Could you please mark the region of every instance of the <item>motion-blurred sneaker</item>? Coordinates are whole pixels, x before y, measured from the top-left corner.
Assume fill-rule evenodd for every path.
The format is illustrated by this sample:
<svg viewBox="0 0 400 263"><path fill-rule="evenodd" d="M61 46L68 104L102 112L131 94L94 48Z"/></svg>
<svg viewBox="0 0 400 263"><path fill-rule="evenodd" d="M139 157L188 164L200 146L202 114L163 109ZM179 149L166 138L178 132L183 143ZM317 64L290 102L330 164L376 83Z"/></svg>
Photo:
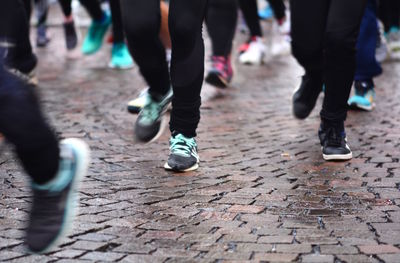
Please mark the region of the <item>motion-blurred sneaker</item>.
<svg viewBox="0 0 400 263"><path fill-rule="evenodd" d="M317 75L315 76L311 76L306 74L302 77L302 81L300 87L294 92L292 100L293 106L293 113L296 118L300 119L304 119L308 117L312 111L316 104L317 99L323 88L322 76Z"/></svg>
<svg viewBox="0 0 400 263"><path fill-rule="evenodd" d="M268 5L263 9L259 10L258 14L259 14L260 19L264 20L273 19L274 15L274 13L270 5Z"/></svg>
<svg viewBox="0 0 400 263"><path fill-rule="evenodd" d="M158 98L156 98L148 93L147 92L146 101L142 109L139 114L135 124L135 134L137 139L142 142L151 142L157 139L162 133L166 125L165 116L164 116L167 109L172 100L173 94L172 87L165 96Z"/></svg>
<svg viewBox="0 0 400 263"><path fill-rule="evenodd" d="M119 43L113 45L111 55L111 60L109 64L110 69L111 68L122 69L127 69L132 68L134 64L133 60L125 43Z"/></svg>
<svg viewBox="0 0 400 263"><path fill-rule="evenodd" d="M239 60L242 64L251 65L261 65L265 56L266 52L266 47L264 43L263 42L262 38L258 37L253 37L249 45L248 49L239 56Z"/></svg>
<svg viewBox="0 0 400 263"><path fill-rule="evenodd" d="M82 51L83 54L88 55L92 54L98 51L102 45L104 37L111 23L111 17L109 14L105 13L104 12L104 16L103 21L99 22L100 21L92 21L92 22L88 30L88 32L83 42Z"/></svg>
<svg viewBox="0 0 400 263"><path fill-rule="evenodd" d="M69 21L71 22L64 22L63 26L64 30L66 47L68 51L75 49L77 46L78 42L78 38L75 26L74 21Z"/></svg>
<svg viewBox="0 0 400 263"><path fill-rule="evenodd" d="M329 127L321 124L318 134L319 136L324 160L331 161L343 161L352 159L352 152L347 142L345 130L334 126Z"/></svg>
<svg viewBox="0 0 400 263"><path fill-rule="evenodd" d="M386 37L388 44L389 47L392 52L399 52L400 50L400 31L399 27L392 27L386 35Z"/></svg>
<svg viewBox="0 0 400 263"><path fill-rule="evenodd" d="M233 70L232 68L230 56L226 57L222 56L212 56L211 60L212 62L212 66L205 79L206 82L214 86L221 88L225 88L228 86L232 79L233 75Z"/></svg>
<svg viewBox="0 0 400 263"><path fill-rule="evenodd" d="M138 97L128 102L127 108L128 112L132 113L133 114L138 114L144 106L147 100L148 95L149 96L148 92L148 88L145 88L147 89L142 90Z"/></svg>
<svg viewBox="0 0 400 263"><path fill-rule="evenodd" d="M167 170L171 170L177 172L183 172L192 171L198 169L199 163L199 157L197 151L197 144L195 139L186 137L182 134L178 133L171 136L170 141L170 153L167 161L163 167Z"/></svg>
<svg viewBox="0 0 400 263"><path fill-rule="evenodd" d="M89 149L83 141L76 139L67 139L60 142L60 160L59 169L54 179L44 185L32 184L33 194L33 200L27 232L26 241L29 250L34 253L42 253L47 252L57 245L58 241L65 236L70 227L78 207L79 200L77 195L77 191L79 183L83 178L86 175L89 161Z"/></svg>
<svg viewBox="0 0 400 263"><path fill-rule="evenodd" d="M368 81L356 81L354 85L355 89L355 93L348 101L349 106L352 108L356 109L360 109L368 111L372 111L374 109L375 105L374 101L375 97L374 84L372 80Z"/></svg>
<svg viewBox="0 0 400 263"><path fill-rule="evenodd" d="M37 28L37 36L36 43L37 47L46 47L49 42L50 42L50 38L47 35L47 29L46 25L42 24L39 24Z"/></svg>

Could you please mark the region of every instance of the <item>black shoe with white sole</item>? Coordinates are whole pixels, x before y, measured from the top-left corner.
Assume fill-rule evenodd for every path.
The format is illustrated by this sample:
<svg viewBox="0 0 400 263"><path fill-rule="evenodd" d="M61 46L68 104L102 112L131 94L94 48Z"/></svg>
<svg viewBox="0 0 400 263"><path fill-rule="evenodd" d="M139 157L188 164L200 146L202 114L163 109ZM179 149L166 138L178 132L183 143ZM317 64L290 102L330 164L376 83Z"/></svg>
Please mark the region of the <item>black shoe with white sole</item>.
<svg viewBox="0 0 400 263"><path fill-rule="evenodd" d="M322 124L319 130L319 136L322 148L323 158L328 161L343 161L352 159L352 152L350 148L347 143L347 139L344 130L336 127L325 127Z"/></svg>

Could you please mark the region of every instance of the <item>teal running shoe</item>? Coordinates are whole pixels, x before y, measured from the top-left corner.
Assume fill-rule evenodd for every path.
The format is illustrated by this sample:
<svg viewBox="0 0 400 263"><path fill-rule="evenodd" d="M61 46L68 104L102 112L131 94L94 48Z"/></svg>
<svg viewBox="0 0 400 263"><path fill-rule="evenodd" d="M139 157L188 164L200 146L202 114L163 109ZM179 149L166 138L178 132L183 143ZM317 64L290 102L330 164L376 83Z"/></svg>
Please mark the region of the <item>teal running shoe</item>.
<svg viewBox="0 0 400 263"><path fill-rule="evenodd" d="M374 99L375 101L375 97L374 84L372 80L370 81L356 81L355 84L355 95L352 96L348 101L350 108L355 109L359 109L367 111L372 111L375 106Z"/></svg>
<svg viewBox="0 0 400 263"><path fill-rule="evenodd" d="M88 32L83 42L82 51L83 54L88 55L96 53L100 48L102 45L104 37L111 23L111 17L109 14L105 13L104 14L105 17L102 22L92 21L92 22L88 30Z"/></svg>
<svg viewBox="0 0 400 263"><path fill-rule="evenodd" d="M271 5L267 5L266 7L258 12L258 14L260 18L260 19L264 20L268 20L273 18L274 17L274 13L271 7L269 6Z"/></svg>
<svg viewBox="0 0 400 263"><path fill-rule="evenodd" d="M147 88L143 90L142 90L138 97L128 102L127 107L128 112L133 114L137 114L140 113L140 112L146 103L148 95L148 88Z"/></svg>
<svg viewBox="0 0 400 263"><path fill-rule="evenodd" d="M137 139L142 142L151 142L156 140L161 135L165 128L167 123L164 117L166 111L169 105L172 100L173 93L171 88L166 95L162 97L158 98L148 93L146 95L146 102L143 108L140 112L135 124L135 134Z"/></svg>
<svg viewBox="0 0 400 263"><path fill-rule="evenodd" d="M49 251L58 244L58 243L67 233L76 214L79 202L77 191L80 182L86 174L90 157L88 146L83 141L76 139L67 139L60 142L60 160L59 169L54 178L49 182L43 185L32 183L33 195L33 199L26 238L26 243L30 251L34 253L44 253Z"/></svg>
<svg viewBox="0 0 400 263"><path fill-rule="evenodd" d="M111 60L109 64L110 69L111 68L120 69L128 69L132 68L134 64L133 60L125 43L118 43L113 45L111 55Z"/></svg>
<svg viewBox="0 0 400 263"><path fill-rule="evenodd" d="M165 169L177 172L183 172L192 171L198 169L199 165L199 157L197 151L197 144L195 138L188 138L183 135L179 133L175 134L174 133L170 139L170 154L168 160L164 166Z"/></svg>

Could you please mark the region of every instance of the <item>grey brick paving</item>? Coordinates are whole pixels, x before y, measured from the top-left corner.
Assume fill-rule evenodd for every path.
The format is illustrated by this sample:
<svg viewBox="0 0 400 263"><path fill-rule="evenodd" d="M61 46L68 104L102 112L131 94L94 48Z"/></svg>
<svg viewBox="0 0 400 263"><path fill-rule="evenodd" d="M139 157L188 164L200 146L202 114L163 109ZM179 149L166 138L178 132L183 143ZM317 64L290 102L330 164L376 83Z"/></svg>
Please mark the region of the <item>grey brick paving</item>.
<svg viewBox="0 0 400 263"><path fill-rule="evenodd" d="M42 81L39 89L45 111L61 137L75 136L85 139L90 145L93 157L89 173L82 186L80 212L71 235L55 251L43 256L27 255L22 244L30 193L28 182L8 147L0 156L0 260L15 262L91 262L95 261L148 262L400 262L400 132L400 88L400 65L393 62L385 65L385 75L377 80L377 108L373 113L350 112L347 124L349 141L356 157L351 161L342 163L327 163L322 160L316 134L319 123L317 110L307 121L294 120L291 114L290 94L300 81L301 70L291 57L275 58L260 68L237 66L237 74L232 88L220 93L206 85L203 94L202 116L198 138L201 166L198 171L186 174L175 174L164 171L162 167L168 153L168 133L151 145L139 144L133 140L133 125L135 117L125 112L125 104L145 86L137 70L119 72L106 69L110 47L106 46L100 54L75 61L66 59L60 30L53 27L53 39L48 49L38 51L40 58L39 76Z"/></svg>

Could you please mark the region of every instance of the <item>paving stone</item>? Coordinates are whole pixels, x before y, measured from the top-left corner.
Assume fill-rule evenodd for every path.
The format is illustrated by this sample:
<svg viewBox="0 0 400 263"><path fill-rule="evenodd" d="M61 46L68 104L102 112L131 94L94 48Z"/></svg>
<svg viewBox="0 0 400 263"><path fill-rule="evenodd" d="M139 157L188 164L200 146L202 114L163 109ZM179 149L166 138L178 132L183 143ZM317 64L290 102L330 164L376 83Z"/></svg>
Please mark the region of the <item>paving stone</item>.
<svg viewBox="0 0 400 263"><path fill-rule="evenodd" d="M334 257L331 255L322 255L310 254L312 255L308 255L302 256L302 262L307 263L333 263L334 261Z"/></svg>
<svg viewBox="0 0 400 263"><path fill-rule="evenodd" d="M365 253L366 254L390 254L394 253L396 254L400 254L400 249L391 245L371 245L369 246L358 246L361 252Z"/></svg>
<svg viewBox="0 0 400 263"><path fill-rule="evenodd" d="M124 257L125 256L124 254L108 252L90 252L81 257L81 259L84 259L94 261L98 261L109 262L116 261Z"/></svg>

